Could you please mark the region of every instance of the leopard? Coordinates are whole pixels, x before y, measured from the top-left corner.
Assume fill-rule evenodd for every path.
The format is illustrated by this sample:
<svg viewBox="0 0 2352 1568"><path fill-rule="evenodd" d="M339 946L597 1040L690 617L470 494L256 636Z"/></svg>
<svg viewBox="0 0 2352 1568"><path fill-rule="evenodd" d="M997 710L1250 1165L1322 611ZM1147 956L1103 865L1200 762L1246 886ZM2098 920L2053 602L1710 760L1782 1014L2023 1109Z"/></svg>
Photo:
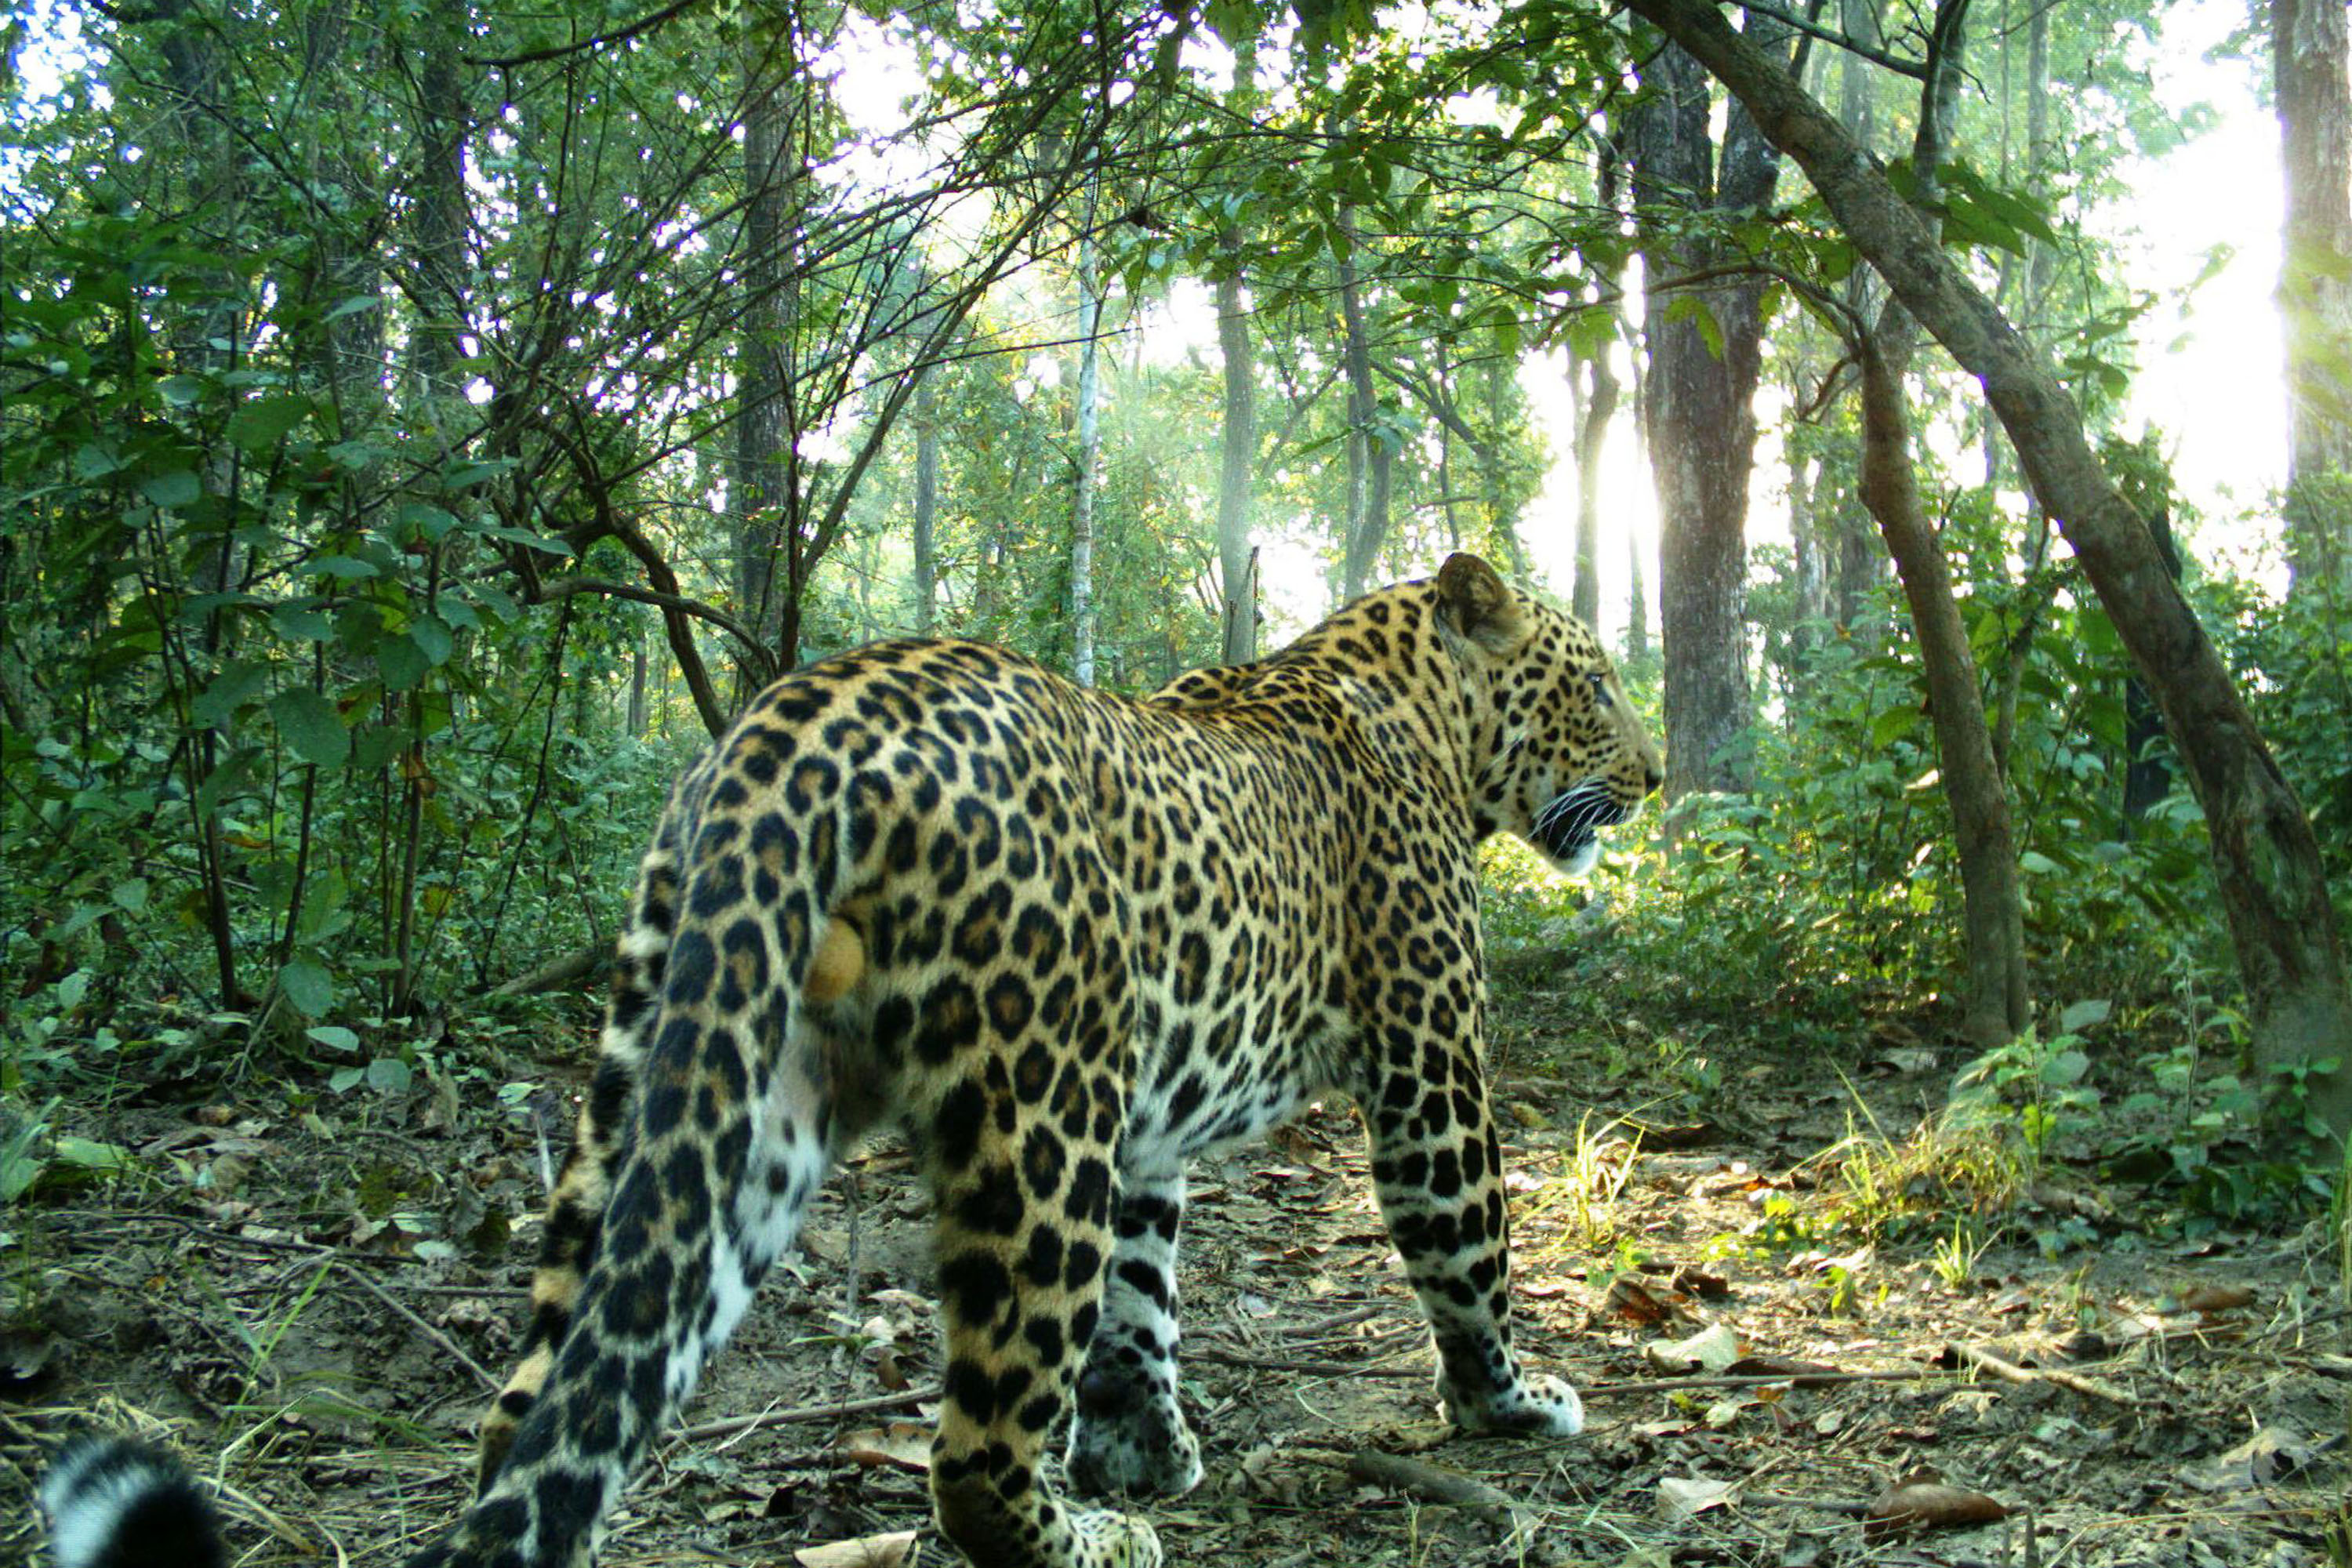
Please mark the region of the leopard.
<svg viewBox="0 0 2352 1568"><path fill-rule="evenodd" d="M475 1500L409 1568L584 1568L630 1475L736 1326L836 1163L893 1124L906 1131L928 1177L944 1369L928 1473L937 1529L977 1568L1158 1568L1164 1550L1150 1522L1118 1500L1181 1495L1202 1479L1201 1447L1180 1397L1177 1252L1192 1158L1263 1134L1318 1099L1350 1100L1361 1116L1377 1205L1429 1331L1443 1411L1460 1429L1570 1439L1584 1423L1572 1386L1526 1366L1513 1342L1501 1130L1486 1088L1479 847L1507 831L1570 876L1593 868L1601 831L1631 821L1664 779L1659 756L1601 642L1585 625L1465 552L1430 576L1370 592L1265 658L1194 672L1144 698L1080 686L1041 662L980 641L886 640L814 661L769 685L670 790L618 937L599 1053L547 1211L519 1364L484 1420ZM1067 1416L1058 1483L1048 1448Z"/></svg>

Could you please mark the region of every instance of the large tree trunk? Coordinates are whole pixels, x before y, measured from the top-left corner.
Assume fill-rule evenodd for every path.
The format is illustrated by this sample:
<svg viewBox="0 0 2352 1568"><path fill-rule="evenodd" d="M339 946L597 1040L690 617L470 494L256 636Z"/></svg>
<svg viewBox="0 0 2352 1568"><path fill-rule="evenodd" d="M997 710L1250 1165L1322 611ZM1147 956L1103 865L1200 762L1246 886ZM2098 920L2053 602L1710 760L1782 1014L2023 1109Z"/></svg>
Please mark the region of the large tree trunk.
<svg viewBox="0 0 2352 1568"><path fill-rule="evenodd" d="M2004 780L1991 744L1978 668L1953 590L1948 565L1919 500L1904 384L1917 332L1914 320L1898 300L1889 301L1856 346L1862 370L1864 441L1858 486L1895 562L1921 653L1943 787L1952 812L1962 882L1967 981L1962 1029L1971 1043L1988 1049L2005 1044L2027 1026L2031 1012L2016 856ZM1963 59L1962 25L1968 0L1939 0L1927 48L1929 73L1920 106L1911 160L1922 209L1931 213L1939 203L1940 163L1953 126Z"/></svg>
<svg viewBox="0 0 2352 1568"><path fill-rule="evenodd" d="M1635 189L1644 236L1648 371L1643 410L1660 511L1660 596L1666 753L1665 795L1743 788L1748 771L1742 739L1749 719L1745 605L1747 495L1756 434L1751 400L1760 367L1760 278L1675 290L1675 278L1709 271L1728 259L1710 245L1674 237L1660 216L1674 210L1750 209L1769 202L1779 160L1736 105L1728 119L1718 173L1709 129L1710 94L1706 73L1689 53L1669 45L1644 68L1644 86L1654 95L1636 111L1631 141Z"/></svg>
<svg viewBox="0 0 2352 1568"><path fill-rule="evenodd" d="M1952 810L1962 884L1968 984L1961 1032L1982 1049L2005 1044L2027 1026L2030 1008L2016 856L2004 784L1994 760L1977 668L1941 548L1921 508L1911 458L1903 381L1908 325L1886 323L1861 344L1864 430L1862 489L1893 556L1920 647L1944 789Z"/></svg>
<svg viewBox="0 0 2352 1568"><path fill-rule="evenodd" d="M1578 489L1575 547L1575 571L1571 596L1571 612L1590 628L1599 626L1600 588L1599 574L1601 463L1608 428L1619 401L1620 386L1608 360L1612 344L1604 343L1595 354L1570 364L1571 376L1582 370L1585 384L1575 442Z"/></svg>
<svg viewBox="0 0 2352 1568"><path fill-rule="evenodd" d="M1074 679L1082 687L1092 687L1096 679L1095 526L1099 449L1099 324L1103 300L1097 275L1095 226L1097 190L1090 182L1084 205L1084 225L1078 246L1077 300L1078 368L1076 391L1076 455L1071 572L1071 600Z"/></svg>
<svg viewBox="0 0 2352 1568"><path fill-rule="evenodd" d="M1352 601L1367 590L1388 533L1391 453L1375 433L1378 405L1371 369L1368 323L1363 302L1361 275L1353 257L1355 237L1351 206L1340 206L1339 226L1349 250L1339 262L1349 427L1349 514L1343 549L1342 601Z"/></svg>
<svg viewBox="0 0 2352 1568"><path fill-rule="evenodd" d="M2347 8L2343 0L2271 0L2275 100L2282 128L2285 203L2284 246L2279 297L2285 321L2286 369L2290 407L2290 458L2285 518L2294 592L2340 593L2352 586L2352 85L2347 77Z"/></svg>
<svg viewBox="0 0 2352 1568"><path fill-rule="evenodd" d="M1226 238L1234 269L1217 282L1218 324L1223 363L1223 409L1217 522L1223 590L1223 659L1229 664L1247 663L1257 658L1255 554L1250 544L1250 489L1255 447L1255 375L1248 325L1238 269L1238 233L1230 230Z"/></svg>
<svg viewBox="0 0 2352 1568"><path fill-rule="evenodd" d="M789 466L792 314L788 292L791 87L772 57L773 28L747 22L744 28L743 176L746 193L737 268L745 303L737 344L735 452L729 508L734 530L736 611L755 630L782 669L798 663L797 616L786 616L792 571L787 561L794 500ZM785 641L787 618L793 619L792 644ZM738 671L743 684L750 684L750 671Z"/></svg>
<svg viewBox="0 0 2352 1568"><path fill-rule="evenodd" d="M1222 658L1226 664L1247 663L1257 658L1257 577L1255 551L1250 545L1251 484L1256 447L1255 374L1247 312L1243 297L1240 229L1229 226L1221 236L1227 268L1216 282L1219 340L1223 361L1223 403L1217 519L1222 588ZM1227 108L1240 122L1248 122L1255 107L1255 42L1245 38L1235 45L1233 85L1227 99Z"/></svg>
<svg viewBox="0 0 2352 1568"><path fill-rule="evenodd" d="M2264 745L2226 665L2168 572L2152 532L2100 468L2074 403L2051 370L1972 284L1865 153L1793 82L1774 55L1737 35L1707 0L1630 0L1631 6L1697 57L1740 98L1767 136L1802 166L1842 228L1913 314L1985 387L2036 494L2059 523L2160 707L2208 823L2216 877L2249 1001L2258 1062L2282 1071L2336 1058L2337 1067L2306 1080L2313 1105L2340 1134L2352 1126L2352 1072L2342 1062L2352 1036L2352 988L2315 840L2303 808Z"/></svg>
<svg viewBox="0 0 2352 1568"><path fill-rule="evenodd" d="M921 378L916 386L912 409L916 447L913 515L913 568L917 632L929 636L935 627L937 591L936 532L939 447L933 379L935 367L926 366L913 373Z"/></svg>

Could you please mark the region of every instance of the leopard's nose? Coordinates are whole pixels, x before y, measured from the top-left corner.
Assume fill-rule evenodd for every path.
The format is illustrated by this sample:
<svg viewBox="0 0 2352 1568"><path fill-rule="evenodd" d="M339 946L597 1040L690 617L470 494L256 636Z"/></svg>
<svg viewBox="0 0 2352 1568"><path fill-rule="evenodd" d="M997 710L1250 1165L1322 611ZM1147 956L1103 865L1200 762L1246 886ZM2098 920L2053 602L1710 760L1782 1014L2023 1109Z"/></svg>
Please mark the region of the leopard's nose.
<svg viewBox="0 0 2352 1568"><path fill-rule="evenodd" d="M1643 771L1646 795L1657 793L1663 785L1664 776L1662 766L1654 762L1645 762Z"/></svg>

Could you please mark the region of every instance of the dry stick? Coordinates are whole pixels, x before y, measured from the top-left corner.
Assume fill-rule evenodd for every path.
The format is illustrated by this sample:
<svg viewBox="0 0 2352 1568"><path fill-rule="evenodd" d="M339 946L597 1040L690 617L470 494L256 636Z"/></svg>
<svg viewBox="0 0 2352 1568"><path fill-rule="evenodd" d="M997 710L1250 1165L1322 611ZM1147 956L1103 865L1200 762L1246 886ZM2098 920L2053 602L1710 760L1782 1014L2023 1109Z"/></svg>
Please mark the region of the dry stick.
<svg viewBox="0 0 2352 1568"><path fill-rule="evenodd" d="M2138 1402L2128 1394L2107 1384L2061 1369L2027 1369L1983 1348L1953 1342L1946 1348L1954 1358L1997 1379L2015 1384L2047 1383L2127 1407L2137 1407Z"/></svg>
<svg viewBox="0 0 2352 1568"><path fill-rule="evenodd" d="M337 1258L331 1264L333 1270L362 1287L384 1305L424 1334L434 1343L470 1372L493 1394L499 1391L501 1384L443 1332L400 1302L376 1283Z"/></svg>
<svg viewBox="0 0 2352 1568"><path fill-rule="evenodd" d="M896 1410L941 1398L944 1390L936 1384L859 1400L763 1412L750 1415L719 1418L681 1428L675 1436L675 1439L701 1439L764 1427L826 1421L843 1417Z"/></svg>
<svg viewBox="0 0 2352 1568"><path fill-rule="evenodd" d="M1696 1376L1653 1380L1599 1383L1578 1386L1582 1395L1615 1395L1710 1387L1823 1386L1863 1382L1918 1381L1956 1375L1950 1369L1927 1366L1847 1373L1797 1373ZM1188 1348L1183 1354L1189 1361L1247 1369L1279 1371L1316 1376L1412 1379L1432 1375L1425 1367L1392 1367L1345 1363L1257 1357L1205 1348Z"/></svg>
<svg viewBox="0 0 2352 1568"><path fill-rule="evenodd" d="M1525 1553L1525 1561L1549 1563L1557 1560L1557 1549L1546 1553L1536 1549L1543 1521L1535 1511L1492 1485L1460 1473L1410 1458L1377 1450L1356 1450L1346 1455L1343 1468L1352 1479L1475 1512L1505 1530L1505 1552L1516 1547Z"/></svg>

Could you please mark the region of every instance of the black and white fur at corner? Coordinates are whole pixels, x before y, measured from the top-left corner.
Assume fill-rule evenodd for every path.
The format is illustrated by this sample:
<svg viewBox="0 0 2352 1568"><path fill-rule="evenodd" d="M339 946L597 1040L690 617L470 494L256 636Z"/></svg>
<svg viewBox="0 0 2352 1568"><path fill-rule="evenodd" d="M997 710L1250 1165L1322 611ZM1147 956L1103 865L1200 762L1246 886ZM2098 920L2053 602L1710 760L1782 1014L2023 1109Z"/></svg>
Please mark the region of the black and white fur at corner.
<svg viewBox="0 0 2352 1568"><path fill-rule="evenodd" d="M178 1462L158 1450L130 1439L92 1436L76 1439L60 1452L38 1488L38 1501L50 1524L56 1568L225 1568L226 1558L210 1497Z"/></svg>

